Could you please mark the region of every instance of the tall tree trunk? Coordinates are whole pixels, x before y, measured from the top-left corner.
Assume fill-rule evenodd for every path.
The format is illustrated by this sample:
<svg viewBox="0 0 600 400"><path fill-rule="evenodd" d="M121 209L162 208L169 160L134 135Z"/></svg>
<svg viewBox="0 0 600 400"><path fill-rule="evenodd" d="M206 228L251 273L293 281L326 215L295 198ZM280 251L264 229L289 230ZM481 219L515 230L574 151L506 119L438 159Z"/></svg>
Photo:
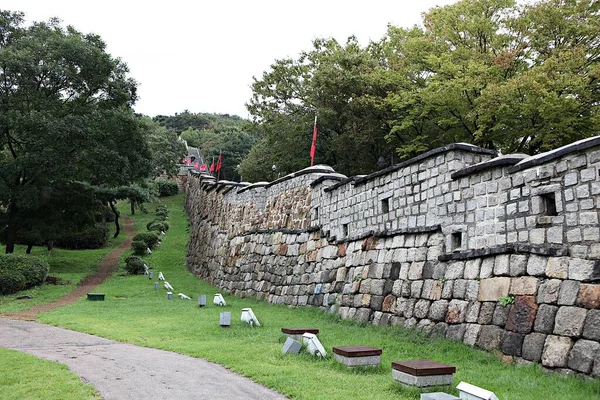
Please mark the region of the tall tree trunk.
<svg viewBox="0 0 600 400"><path fill-rule="evenodd" d="M54 241L52 240L48 240L46 243L47 246L47 250L50 251L52 250L54 245Z"/></svg>
<svg viewBox="0 0 600 400"><path fill-rule="evenodd" d="M27 255L31 254L31 249L32 251L33 244L29 243L27 246L26 253Z"/></svg>
<svg viewBox="0 0 600 400"><path fill-rule="evenodd" d="M131 214L132 216L135 215L135 201L131 200L130 199Z"/></svg>
<svg viewBox="0 0 600 400"><path fill-rule="evenodd" d="M16 212L17 212L15 204L11 201L8 207L8 219L6 229L5 227L6 233L6 245L5 254L12 254L14 251L14 247L16 239L17 227L17 219Z"/></svg>
<svg viewBox="0 0 600 400"><path fill-rule="evenodd" d="M113 237L116 238L117 238L120 232L119 217L119 213L114 206L113 201L109 201L109 204L115 216L115 223L116 231Z"/></svg>

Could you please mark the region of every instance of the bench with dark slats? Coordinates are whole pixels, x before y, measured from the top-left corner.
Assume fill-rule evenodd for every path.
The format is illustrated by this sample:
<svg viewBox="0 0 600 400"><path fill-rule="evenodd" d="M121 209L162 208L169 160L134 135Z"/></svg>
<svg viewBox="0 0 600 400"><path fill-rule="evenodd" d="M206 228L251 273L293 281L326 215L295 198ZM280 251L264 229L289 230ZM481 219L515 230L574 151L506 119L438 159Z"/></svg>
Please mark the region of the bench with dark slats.
<svg viewBox="0 0 600 400"><path fill-rule="evenodd" d="M429 360L413 360L409 361L392 361L392 376L394 380L404 385L409 386L424 387L450 385L453 383L453 375L456 371L456 367Z"/></svg>
<svg viewBox="0 0 600 400"><path fill-rule="evenodd" d="M381 361L382 350L378 348L367 346L337 346L333 348L334 358L341 363L349 367L366 366L371 366L375 367L379 365Z"/></svg>

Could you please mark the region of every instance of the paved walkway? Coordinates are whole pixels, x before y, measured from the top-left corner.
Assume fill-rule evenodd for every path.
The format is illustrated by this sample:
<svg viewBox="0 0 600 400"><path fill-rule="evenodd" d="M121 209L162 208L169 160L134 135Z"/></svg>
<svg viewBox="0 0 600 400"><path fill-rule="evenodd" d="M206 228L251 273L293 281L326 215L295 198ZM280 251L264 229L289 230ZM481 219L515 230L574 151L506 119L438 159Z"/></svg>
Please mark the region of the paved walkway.
<svg viewBox="0 0 600 400"><path fill-rule="evenodd" d="M85 382L94 386L106 400L145 399L286 399L283 396L230 371L221 366L199 359L170 352L121 343L94 336L33 322L0 318L0 346L25 352L43 358L64 363Z"/></svg>
<svg viewBox="0 0 600 400"><path fill-rule="evenodd" d="M170 352L121 343L94 336L33 322L40 313L72 303L93 290L118 268L118 261L122 253L130 247L134 231L132 219L126 216L124 230L128 236L122 245L114 249L102 259L97 272L87 277L71 293L52 303L35 306L28 310L19 312L0 314L0 347L18 350L43 358L64 363L85 382L94 386L106 400L145 399L286 399L282 395L261 386L216 364L203 360Z"/></svg>

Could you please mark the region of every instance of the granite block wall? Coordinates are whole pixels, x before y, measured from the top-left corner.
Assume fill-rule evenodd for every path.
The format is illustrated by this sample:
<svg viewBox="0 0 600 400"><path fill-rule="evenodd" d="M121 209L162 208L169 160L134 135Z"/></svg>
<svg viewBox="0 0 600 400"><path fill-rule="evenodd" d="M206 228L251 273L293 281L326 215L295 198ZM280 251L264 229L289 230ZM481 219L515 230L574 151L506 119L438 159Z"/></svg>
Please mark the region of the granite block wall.
<svg viewBox="0 0 600 400"><path fill-rule="evenodd" d="M498 350L515 359L540 363L547 368L600 376L600 145L600 137L594 137L533 157L518 154L499 156L494 152L463 143L442 147L368 176L346 177L325 166L310 167L272 182L249 184L214 180L211 176L189 174L186 205L193 229L188 251L188 265L195 274L230 293L241 296L254 296L271 302L299 306L313 306L349 318L370 323L414 328L488 350Z"/></svg>

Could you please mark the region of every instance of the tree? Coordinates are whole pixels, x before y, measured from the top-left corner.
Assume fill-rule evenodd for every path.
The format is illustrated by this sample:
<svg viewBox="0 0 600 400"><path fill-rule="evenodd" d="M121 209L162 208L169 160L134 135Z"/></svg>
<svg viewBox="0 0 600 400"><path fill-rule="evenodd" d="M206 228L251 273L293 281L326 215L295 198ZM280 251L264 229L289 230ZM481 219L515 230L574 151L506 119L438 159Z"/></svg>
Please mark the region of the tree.
<svg viewBox="0 0 600 400"><path fill-rule="evenodd" d="M242 175L262 179L268 178L269 170L259 165L268 160L287 173L307 166L314 114L319 116L319 137L316 162L328 164L344 174L366 173L377 169L376 160L382 156L388 161L390 152L405 158L454 142L468 142L484 147L509 152L539 153L597 133L600 129L599 109L600 105L600 3L596 1L560 0L544 0L534 4L517 5L514 0L462 0L451 5L433 8L424 14L422 27L404 28L389 26L385 38L361 47L353 36L343 46L331 39L316 39L310 51L300 53L297 58L277 60L252 86L253 92L248 108L264 138L242 163Z"/></svg>
<svg viewBox="0 0 600 400"><path fill-rule="evenodd" d="M46 189L64 195L74 182L85 181L92 185L119 186L147 177L148 171L138 167L150 156L145 132L130 108L136 100L136 82L127 76L127 65L105 52L105 44L98 35L80 33L72 27L63 28L57 19L25 26L23 13L0 10L0 208L5 214L6 223L3 227L7 253L13 252L18 230L24 225L23 216L41 215L39 221L46 220L39 199Z"/></svg>

